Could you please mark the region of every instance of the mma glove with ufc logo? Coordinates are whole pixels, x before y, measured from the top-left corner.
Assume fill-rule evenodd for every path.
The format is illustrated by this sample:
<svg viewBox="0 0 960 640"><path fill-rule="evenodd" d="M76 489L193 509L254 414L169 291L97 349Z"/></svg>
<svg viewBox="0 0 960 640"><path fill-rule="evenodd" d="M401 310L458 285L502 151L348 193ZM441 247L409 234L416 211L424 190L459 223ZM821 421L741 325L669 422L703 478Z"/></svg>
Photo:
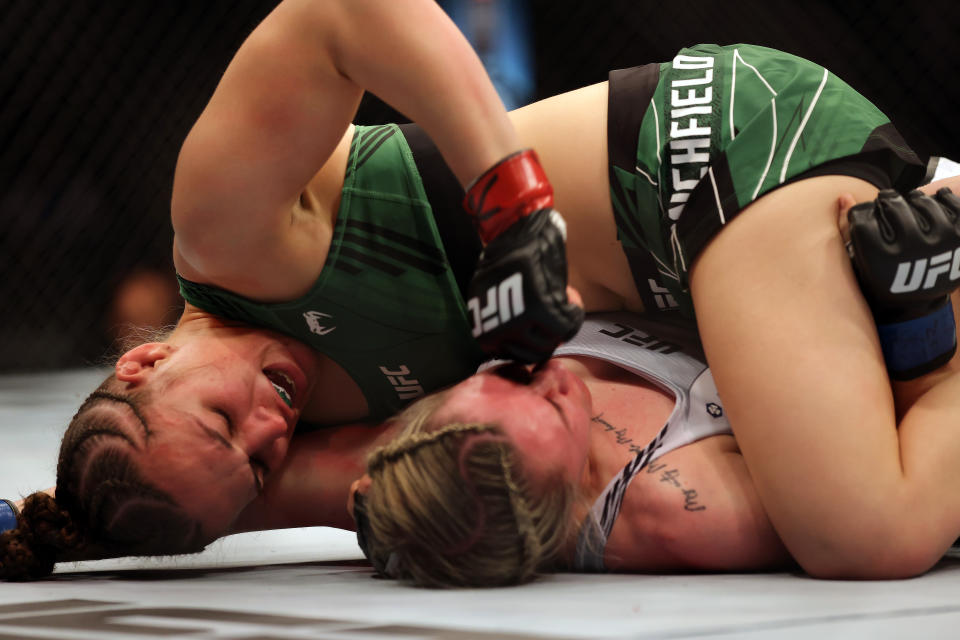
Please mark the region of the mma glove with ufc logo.
<svg viewBox="0 0 960 640"><path fill-rule="evenodd" d="M473 219L484 246L469 287L467 306L472 320L473 334L484 351L492 357L528 363L538 363L548 359L559 344L572 338L583 322L583 309L567 300L567 263L565 249L566 232L564 220L553 208L553 191L534 152L529 149L508 156L478 178L467 188L464 206Z"/></svg>
<svg viewBox="0 0 960 640"><path fill-rule="evenodd" d="M956 329L949 294L960 286L960 198L944 187L931 198L916 189L904 196L893 190L882 190L874 201L855 205L848 213L850 239L847 246L862 290L876 320L881 345L889 374L894 380L910 380L933 370L947 362L956 350Z"/></svg>

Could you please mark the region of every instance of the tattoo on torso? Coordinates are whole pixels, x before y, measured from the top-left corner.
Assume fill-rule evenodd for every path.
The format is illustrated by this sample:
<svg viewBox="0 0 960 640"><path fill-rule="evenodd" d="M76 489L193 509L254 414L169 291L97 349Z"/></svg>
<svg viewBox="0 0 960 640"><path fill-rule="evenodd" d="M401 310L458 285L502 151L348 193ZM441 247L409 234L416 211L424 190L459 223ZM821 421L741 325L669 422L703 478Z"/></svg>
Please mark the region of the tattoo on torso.
<svg viewBox="0 0 960 640"><path fill-rule="evenodd" d="M687 511L694 512L706 510L706 506L701 503L696 489L685 487L680 477L680 471L676 467L668 468L667 464L655 461L646 466L645 473L653 475L660 474L659 481L667 484L676 488L682 493L684 500L683 508ZM635 455L639 453L644 449L644 445L638 444L628 436L626 428L618 428L603 418L602 413L590 419L595 423L601 425L604 431L612 434L617 444L625 447Z"/></svg>

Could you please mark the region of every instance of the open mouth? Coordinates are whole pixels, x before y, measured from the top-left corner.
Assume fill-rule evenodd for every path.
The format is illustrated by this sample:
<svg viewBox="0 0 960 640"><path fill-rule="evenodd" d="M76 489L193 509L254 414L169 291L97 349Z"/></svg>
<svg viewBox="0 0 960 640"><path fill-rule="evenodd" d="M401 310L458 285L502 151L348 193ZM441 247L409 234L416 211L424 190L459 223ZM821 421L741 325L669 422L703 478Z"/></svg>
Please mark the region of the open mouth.
<svg viewBox="0 0 960 640"><path fill-rule="evenodd" d="M275 389L282 400L287 406L292 408L296 390L296 386L293 380L286 374L281 371L275 370L265 370L264 373Z"/></svg>

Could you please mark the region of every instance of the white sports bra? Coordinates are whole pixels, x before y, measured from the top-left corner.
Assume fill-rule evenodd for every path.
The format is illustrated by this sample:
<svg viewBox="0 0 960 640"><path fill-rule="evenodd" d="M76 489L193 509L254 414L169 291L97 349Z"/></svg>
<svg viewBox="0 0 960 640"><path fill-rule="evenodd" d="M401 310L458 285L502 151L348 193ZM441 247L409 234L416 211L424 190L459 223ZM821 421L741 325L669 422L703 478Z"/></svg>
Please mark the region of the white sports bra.
<svg viewBox="0 0 960 640"><path fill-rule="evenodd" d="M709 436L732 433L718 396L712 375L706 363L695 333L631 313L618 312L590 315L574 339L557 350L555 356L589 356L615 364L672 393L676 403L672 412L660 431L609 483L587 514L579 532L573 569L580 571L605 571L603 559L606 543L621 508L626 491L633 478L654 460L668 452Z"/></svg>

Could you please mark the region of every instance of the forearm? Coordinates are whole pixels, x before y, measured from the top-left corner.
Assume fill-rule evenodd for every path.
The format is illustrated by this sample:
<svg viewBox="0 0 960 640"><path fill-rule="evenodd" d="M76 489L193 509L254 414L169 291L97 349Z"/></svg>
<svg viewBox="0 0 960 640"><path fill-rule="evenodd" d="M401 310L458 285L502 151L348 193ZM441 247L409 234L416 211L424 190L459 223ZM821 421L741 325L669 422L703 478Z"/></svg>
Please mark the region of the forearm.
<svg viewBox="0 0 960 640"><path fill-rule="evenodd" d="M334 65L338 71L364 89L372 92L422 126L430 136L461 183L466 185L496 162L519 147L519 141L499 97L475 52L448 16L431 0L355 0L318 3L305 0L287 0L314 18L318 32L325 33Z"/></svg>
<svg viewBox="0 0 960 640"><path fill-rule="evenodd" d="M172 218L182 259L205 273L232 269L237 248L302 245L305 233L291 233L290 212L306 186L325 165L348 129L364 90L372 92L421 125L431 137L462 184L466 185L505 156L517 150L520 143L496 92L469 43L432 0L285 0L254 30L235 55L208 104L183 144L178 160L171 203Z"/></svg>

